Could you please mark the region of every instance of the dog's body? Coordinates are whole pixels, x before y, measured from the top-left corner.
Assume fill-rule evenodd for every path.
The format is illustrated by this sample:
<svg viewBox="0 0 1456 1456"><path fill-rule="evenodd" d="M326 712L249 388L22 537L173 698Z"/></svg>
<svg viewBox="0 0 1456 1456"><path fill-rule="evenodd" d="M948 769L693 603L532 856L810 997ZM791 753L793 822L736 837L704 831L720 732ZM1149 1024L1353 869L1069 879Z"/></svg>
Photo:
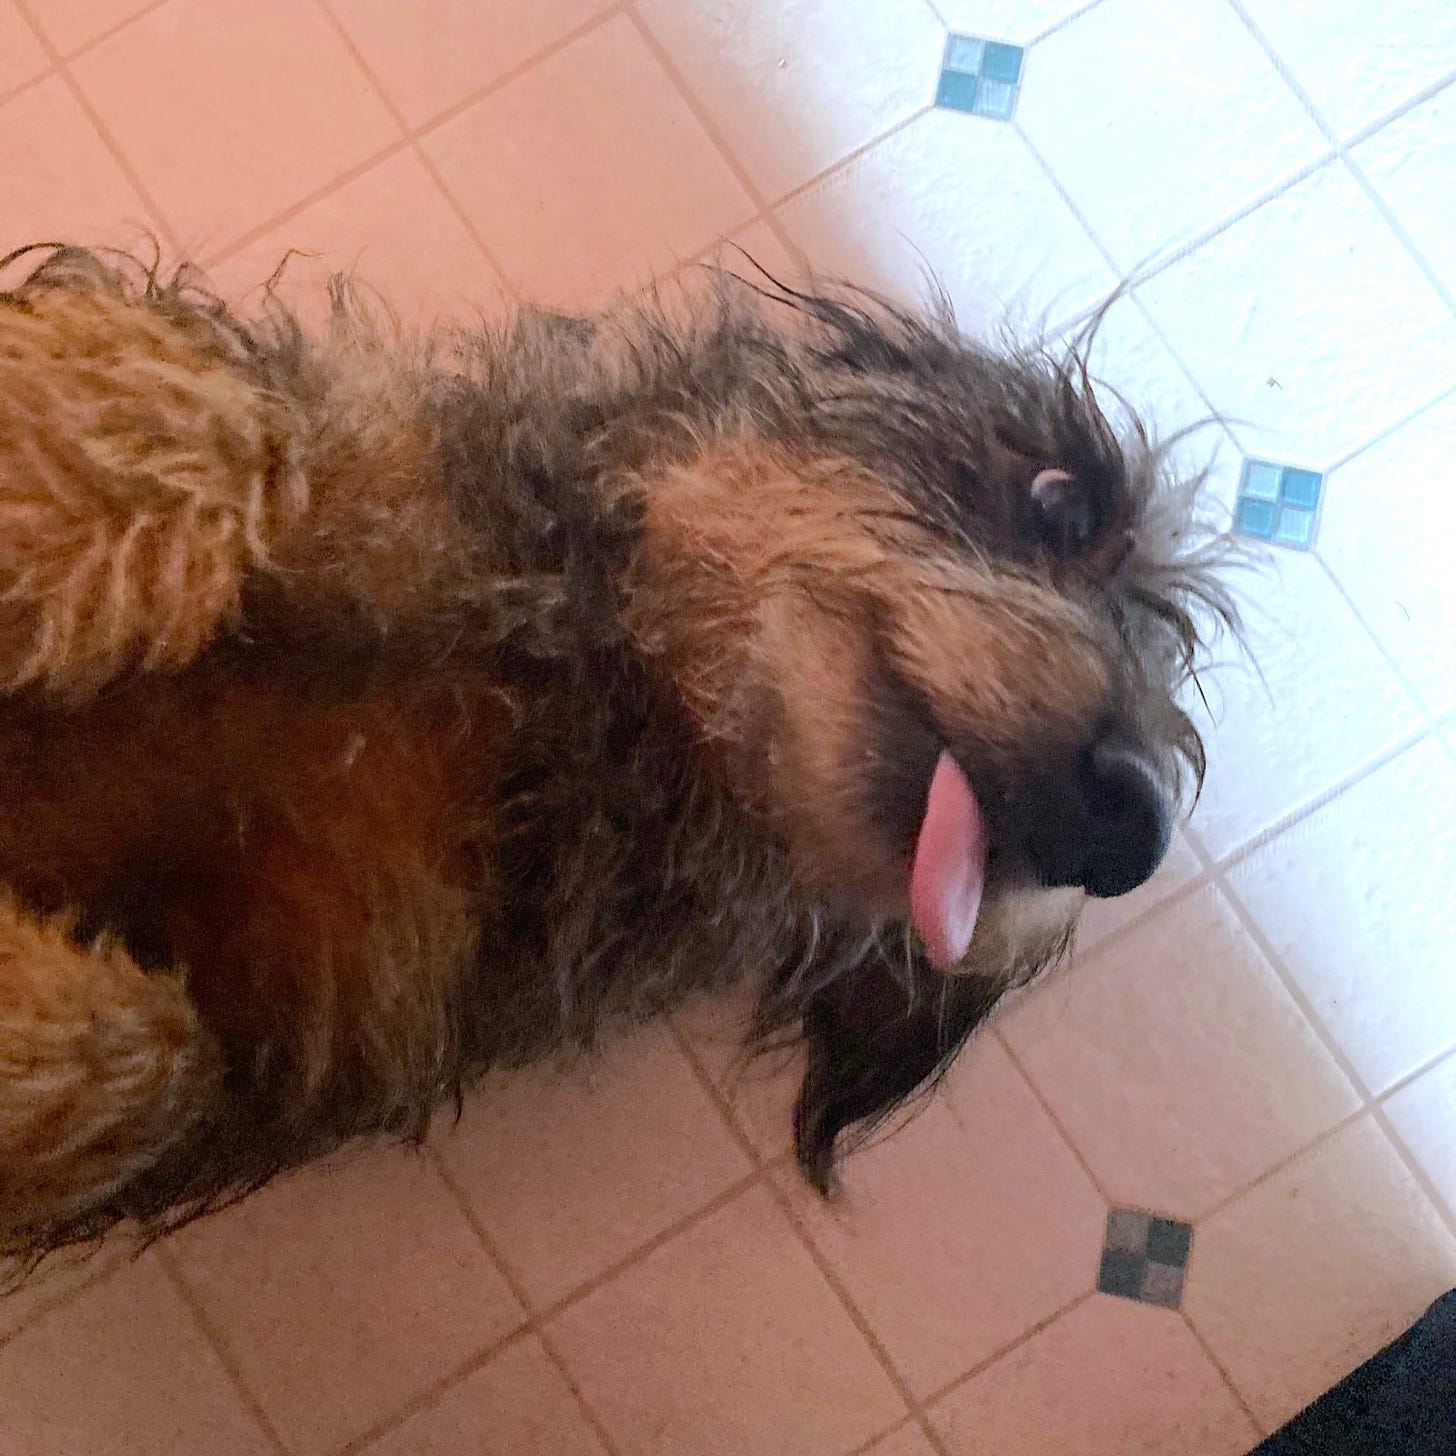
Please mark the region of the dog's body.
<svg viewBox="0 0 1456 1456"><path fill-rule="evenodd" d="M659 1014L691 991L753 983L755 1041L803 1031L810 1058L796 1127L801 1164L826 1184L840 1131L888 1110L933 1079L1004 992L1058 958L1085 892L1116 894L1147 877L1165 849L1180 763L1201 770L1201 749L1173 699L1192 663L1194 603L1221 604L1185 538L1189 508L1140 430L1118 443L1077 366L984 350L950 328L842 297L779 296L771 306L729 281L696 325L671 327L640 312L592 324L526 314L506 333L397 355L341 308L330 336L310 344L285 320L245 329L205 296L67 249L0 297L0 924L0 1251L30 1256L133 1217L155 1232L360 1134L414 1134L482 1070L589 1043L604 1023Z"/></svg>

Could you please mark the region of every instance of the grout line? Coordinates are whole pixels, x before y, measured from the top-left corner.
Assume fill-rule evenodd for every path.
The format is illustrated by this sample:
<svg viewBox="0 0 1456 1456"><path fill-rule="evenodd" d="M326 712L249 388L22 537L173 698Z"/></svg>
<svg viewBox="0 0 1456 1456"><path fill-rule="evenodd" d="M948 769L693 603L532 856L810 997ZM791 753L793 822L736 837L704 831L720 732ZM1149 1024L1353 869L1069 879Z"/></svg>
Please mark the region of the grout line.
<svg viewBox="0 0 1456 1456"><path fill-rule="evenodd" d="M48 61L44 68L38 73L4 91L0 91L0 107L7 105L13 100L27 92L35 89L57 75L57 69Z"/></svg>
<svg viewBox="0 0 1456 1456"><path fill-rule="evenodd" d="M848 172L866 155L939 108L931 102L901 119L852 149L816 174L771 200L771 208L775 213L814 190Z"/></svg>
<svg viewBox="0 0 1456 1456"><path fill-rule="evenodd" d="M230 1345L207 1311L203 1302L191 1285L170 1249L160 1242L155 1247L155 1254L165 1274L188 1311L198 1331L214 1353L240 1400L278 1456L290 1456L290 1449L252 1391L235 1359Z"/></svg>
<svg viewBox="0 0 1456 1456"><path fill-rule="evenodd" d="M1383 1132L1422 1190L1432 1202L1438 1216L1456 1240L1456 1207L1449 1203L1427 1174L1421 1162L1395 1127L1383 1105L1377 1103L1371 1110L1372 1119Z"/></svg>
<svg viewBox="0 0 1456 1456"><path fill-rule="evenodd" d="M1382 1107L1394 1097L1427 1074L1436 1070L1449 1062L1456 1066L1456 1041L1449 1046L1437 1053L1419 1066L1394 1081L1380 1093L1375 1104Z"/></svg>
<svg viewBox="0 0 1456 1456"><path fill-rule="evenodd" d="M802 1246L874 1357L937 1456L952 1456L930 1420L924 1403L918 1398L909 1382L901 1373L848 1289L814 1242L788 1195L771 1179L765 1179L765 1187L791 1226Z"/></svg>
<svg viewBox="0 0 1456 1456"><path fill-rule="evenodd" d="M920 1432L921 1428L913 1417L905 1417L852 1448L846 1456L873 1456L873 1452L884 1442L907 1431Z"/></svg>
<svg viewBox="0 0 1456 1456"><path fill-rule="evenodd" d="M1322 473L1328 476L1356 460L1365 453L1383 443L1395 434L1456 395L1456 385L1446 385L1435 394L1383 427L1325 467Z"/></svg>
<svg viewBox="0 0 1456 1456"><path fill-rule="evenodd" d="M1259 1419L1214 1351L1185 1308L1180 1305L1179 1312L1186 1327L1202 1350L1206 1358L1217 1372L1226 1388L1255 1431L1262 1438L1269 1434L1263 1422Z"/></svg>
<svg viewBox="0 0 1456 1456"><path fill-rule="evenodd" d="M1199 1211L1196 1216L1188 1220L1197 1230L1209 1222L1222 1216L1228 1209L1283 1173L1302 1159L1319 1151L1368 1115L1369 1108L1362 1105L1341 1116L1338 1120L1296 1149L1282 1156L1265 1170ZM1190 1267L1197 1254L1190 1256ZM1194 1247L1196 1251L1197 1240L1195 1236Z"/></svg>
<svg viewBox="0 0 1456 1456"><path fill-rule="evenodd" d="M469 1201L436 1148L427 1143L425 1152L464 1218L498 1269L526 1316L511 1338L536 1337L570 1391L581 1413L610 1456L619 1456L617 1447L604 1423L587 1401L548 1327L570 1308L582 1302L659 1249L764 1181L766 1168L755 1161L752 1171L731 1183L703 1205L669 1225L559 1299L538 1308L524 1284L478 1218ZM498 1350L498 1346L477 1356L410 1403L373 1427L366 1438L372 1442L430 1405L444 1393L486 1363ZM343 1456L351 1456L366 1443L362 1437Z"/></svg>
<svg viewBox="0 0 1456 1456"><path fill-rule="evenodd" d="M412 136L420 140L441 129L483 100L508 86L542 63L552 59L577 41L624 13L625 7L623 0L615 0L514 65L446 107L409 129Z"/></svg>
<svg viewBox="0 0 1456 1456"><path fill-rule="evenodd" d="M1216 859L1210 859L1210 877L1217 879L1236 869L1274 840L1295 828L1340 797L1389 765L1433 735L1431 727L1424 723L1395 739L1335 784L1319 792Z"/></svg>
<svg viewBox="0 0 1456 1456"><path fill-rule="evenodd" d="M63 53L63 59L67 64L96 48L144 17L168 4L171 0L150 0L118 21L114 21L105 28L72 49Z"/></svg>
<svg viewBox="0 0 1456 1456"><path fill-rule="evenodd" d="M1228 438L1238 453L1245 454L1232 426L1215 404L1156 319L1129 284L1126 296L1172 359L1208 412L1209 421L1216 424ZM1031 140L1018 120L1012 123L1016 134L1102 258L1114 277L1123 276L1115 259L1041 152ZM1105 304L1099 304L1084 316L1091 317Z"/></svg>
<svg viewBox="0 0 1456 1456"><path fill-rule="evenodd" d="M1304 993L1251 914L1230 887L1220 871L1215 868L1214 877L1227 902L1269 963L1331 1057L1340 1068L1362 1101L1362 1107L1344 1123L1352 1122L1368 1114L1384 1133L1399 1158L1450 1230L1456 1236L1456 1211L1448 1207L1419 1161L1395 1133L1377 1095L1373 1093L1308 997ZM1271 1174L1267 1173L1256 1182L1264 1182Z"/></svg>
<svg viewBox="0 0 1456 1456"><path fill-rule="evenodd" d="M1104 0L1090 0L1052 23L1036 34L1028 41L1024 43L1024 48L1029 49L1044 40L1077 21L1101 5Z"/></svg>
<svg viewBox="0 0 1456 1456"><path fill-rule="evenodd" d="M454 103L412 128L356 49L325 0L316 0L403 133L400 138L333 178L328 183L262 222L205 258L204 267L215 267L375 166L412 147L459 217L458 203L440 180L422 145L426 137L539 64L552 57L620 12L620 3L609 6ZM500 285L513 297L517 296L513 285L478 237L475 227L466 219L462 219L471 237L496 272Z"/></svg>
<svg viewBox="0 0 1456 1456"><path fill-rule="evenodd" d="M1258 46L1262 49L1281 77L1334 149L1336 155L1354 179L1449 311L1456 313L1456 299L1411 239L1350 153L1349 144L1343 142L1305 89L1248 12L1242 0L1227 0L1230 6Z"/></svg>
<svg viewBox="0 0 1456 1456"><path fill-rule="evenodd" d="M519 300L518 292L505 271L485 243L474 222L453 195L432 159L426 154L418 137L410 127L407 120L336 14L329 0L316 0L317 7L336 34L356 65L406 138L406 145L413 153L440 192L448 206L510 297Z"/></svg>
<svg viewBox="0 0 1456 1456"><path fill-rule="evenodd" d="M1093 1287L1076 1296L1051 1314L1047 1315L1014 1339L1004 1344L963 1373L939 1387L926 1398L925 1403L927 1407L940 1403L956 1390L969 1383L1066 1316L1097 1297L1098 1291Z"/></svg>
<svg viewBox="0 0 1456 1456"><path fill-rule="evenodd" d="M673 1020L669 1019L670 1032L703 1090L716 1107L742 1149L761 1171L760 1181L791 1226L799 1242L904 1403L909 1420L900 1424L916 1423L937 1456L950 1456L909 1384L901 1374L855 1302L814 1243L788 1197L767 1173L784 1162L783 1158L766 1161L733 1115L730 1101L708 1072L690 1041Z"/></svg>
<svg viewBox="0 0 1456 1456"><path fill-rule="evenodd" d="M39 1296L37 1303L14 1328L0 1333L0 1350L44 1318L66 1307L75 1299L109 1279L121 1265L123 1258L118 1248L108 1250L104 1245L74 1256L77 1263L93 1261L99 1266L89 1272L74 1286L58 1292L52 1297ZM30 1278L37 1279L44 1278L47 1265L43 1264ZM6 1294L0 1294L0 1301L19 1291L13 1290ZM72 1256L60 1251L57 1257L63 1260ZM60 1269L63 1265L56 1263L55 1268Z"/></svg>
<svg viewBox="0 0 1456 1456"><path fill-rule="evenodd" d="M1403 118L1410 112L1439 95L1456 84L1456 70L1427 85L1406 100L1374 120L1363 125L1344 139L1342 145L1346 151L1351 151L1391 124Z"/></svg>
<svg viewBox="0 0 1456 1456"><path fill-rule="evenodd" d="M714 120L701 103L669 52L639 13L632 0L625 0L622 11L632 23L642 41L706 136L722 157L753 208L753 218L734 224L730 231L737 231L759 218L767 220L770 210L767 199ZM779 236L779 231L771 221L770 226Z"/></svg>
<svg viewBox="0 0 1456 1456"><path fill-rule="evenodd" d="M102 118L29 8L29 0L14 0L15 9L32 31L54 68L53 73L60 76L98 138L121 172L149 217L150 222L165 244L174 254L180 251L175 231L140 176L133 167Z"/></svg>
<svg viewBox="0 0 1456 1456"><path fill-rule="evenodd" d="M1016 1072L1025 1084L1045 1116L1068 1149L1095 1191L1109 1210L1116 1205L1107 1188L1097 1175L1068 1131L1009 1043L999 1026L992 1027L992 1034Z"/></svg>
<svg viewBox="0 0 1456 1456"><path fill-rule="evenodd" d="M1312 554L1339 596L1371 641L1401 687L1425 718L1428 729L1434 733L1436 725L1436 716L1424 695L1410 678L1404 668L1366 618L1363 612L1330 564L1319 551L1315 550Z"/></svg>
<svg viewBox="0 0 1456 1456"><path fill-rule="evenodd" d="M403 137L391 142L335 175L328 182L304 195L278 212L212 251L200 250L198 265L205 271L219 266L317 203L345 187L375 167L407 150L409 146L409 139Z"/></svg>
<svg viewBox="0 0 1456 1456"><path fill-rule="evenodd" d="M436 1404L440 1399L505 1351L532 1338L532 1331L523 1323L459 1363L409 1400L397 1410L377 1420L362 1432L351 1438L335 1451L335 1456L357 1456Z"/></svg>

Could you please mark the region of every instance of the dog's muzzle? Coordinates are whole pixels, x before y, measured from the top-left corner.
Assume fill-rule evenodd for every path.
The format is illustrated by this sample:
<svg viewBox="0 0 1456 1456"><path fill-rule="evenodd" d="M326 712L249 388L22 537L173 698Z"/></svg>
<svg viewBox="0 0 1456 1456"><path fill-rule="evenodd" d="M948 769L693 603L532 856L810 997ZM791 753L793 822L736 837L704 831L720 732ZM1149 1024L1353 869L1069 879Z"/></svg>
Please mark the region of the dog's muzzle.
<svg viewBox="0 0 1456 1456"><path fill-rule="evenodd" d="M1127 894L1148 880L1160 865L1171 843L1173 824L1171 803L1150 754L1128 735L1111 732L1098 738L1079 755L1074 771L1062 781L1040 786L1029 809L1025 847L1035 869L1046 886L1080 886L1094 897L1109 898Z"/></svg>

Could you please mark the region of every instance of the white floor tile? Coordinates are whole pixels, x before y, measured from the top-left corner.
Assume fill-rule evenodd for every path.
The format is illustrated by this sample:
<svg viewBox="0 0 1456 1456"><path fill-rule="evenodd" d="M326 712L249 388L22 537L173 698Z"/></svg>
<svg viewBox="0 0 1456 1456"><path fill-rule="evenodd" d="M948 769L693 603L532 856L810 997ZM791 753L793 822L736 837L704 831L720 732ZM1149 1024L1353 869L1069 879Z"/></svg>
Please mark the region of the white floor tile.
<svg viewBox="0 0 1456 1456"><path fill-rule="evenodd" d="M755 0L640 0L637 11L666 50L736 157L769 203L784 195L933 101L945 36L924 0L880 0L870 5L845 5L838 0L781 0L766 6Z"/></svg>
<svg viewBox="0 0 1456 1456"><path fill-rule="evenodd" d="M921 117L780 209L781 220L816 272L849 279L913 302L927 296L927 269L934 272L948 290L964 329L985 334L1009 312L1027 325L1065 321L1112 290L1115 280L1079 222L1011 126L939 109Z"/></svg>
<svg viewBox="0 0 1456 1456"><path fill-rule="evenodd" d="M1295 464L1321 469L1389 427L1456 379L1456 321L1345 166L1333 162L1249 214L1137 290L1217 409L1235 422L1235 433L1246 447Z"/></svg>
<svg viewBox="0 0 1456 1456"><path fill-rule="evenodd" d="M1383 1106L1397 1135L1412 1152L1456 1218L1456 1055L1452 1055L1390 1096Z"/></svg>
<svg viewBox="0 0 1456 1456"><path fill-rule="evenodd" d="M1391 654L1428 707L1439 716L1456 709L1456 671L1452 671L1452 644L1456 642L1456 574L1450 570L1450 543L1456 536L1456 499L1449 487L1450 462L1456 447L1456 398L1453 394L1335 472L1327 480L1317 548L1382 646Z"/></svg>
<svg viewBox="0 0 1456 1456"><path fill-rule="evenodd" d="M1433 1300L1456 1284L1456 1242L1387 1139L1369 1118L1363 1118L1199 1226L1194 1238L1184 1308L1261 1423L1272 1431L1408 1327Z"/></svg>
<svg viewBox="0 0 1456 1456"><path fill-rule="evenodd" d="M1426 260L1451 291L1456 292L1456 85L1402 115L1354 149L1352 154Z"/></svg>
<svg viewBox="0 0 1456 1456"><path fill-rule="evenodd" d="M1205 888L1178 902L1023 998L1001 1024L1011 1048L1114 1203L1190 1220L1293 1153L1359 1106L1355 1093L1218 891Z"/></svg>
<svg viewBox="0 0 1456 1456"><path fill-rule="evenodd" d="M1219 859L1341 782L1420 727L1423 716L1317 560L1300 552L1277 552L1263 572L1239 577L1246 605L1247 653L1226 642L1216 667L1200 676L1203 697L1189 692L1189 707L1204 733L1209 762L1208 780L1191 824L1209 851Z"/></svg>
<svg viewBox="0 0 1456 1456"><path fill-rule="evenodd" d="M1061 22L1086 5L1087 0L933 0L934 8L952 30L989 39L1024 43Z"/></svg>
<svg viewBox="0 0 1456 1456"><path fill-rule="evenodd" d="M1456 769L1433 738L1418 744L1259 849L1230 872L1229 883L1367 1086L1376 1094L1456 1044L1456 903L1450 891L1456 880Z"/></svg>
<svg viewBox="0 0 1456 1456"><path fill-rule="evenodd" d="M1315 124L1225 0L1106 0L1035 47L1026 63L1017 120L1050 165L1120 269L1129 272L1171 242L1205 229L1329 149ZM1191 72L1184 59L1191 54L1200 59ZM1067 124L1073 114L1084 124Z"/></svg>
<svg viewBox="0 0 1456 1456"><path fill-rule="evenodd" d="M1344 137L1456 68L1456 11L1444 0L1403 0L1399 6L1372 6L1363 0L1244 0L1248 12L1338 135Z"/></svg>

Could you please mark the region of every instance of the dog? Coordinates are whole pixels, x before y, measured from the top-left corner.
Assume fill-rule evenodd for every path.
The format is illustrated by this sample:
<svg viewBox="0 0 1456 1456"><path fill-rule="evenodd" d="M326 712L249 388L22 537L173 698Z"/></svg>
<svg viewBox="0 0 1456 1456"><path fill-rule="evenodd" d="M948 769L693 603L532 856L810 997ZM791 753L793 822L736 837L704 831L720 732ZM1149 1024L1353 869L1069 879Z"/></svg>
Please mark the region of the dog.
<svg viewBox="0 0 1456 1456"><path fill-rule="evenodd" d="M152 1238L356 1137L416 1137L484 1072L590 1046L603 1027L662 1015L689 994L752 986L751 1049L802 1037L808 1060L794 1118L798 1163L827 1193L844 1143L932 1086L1002 996L1060 960L1086 897L1127 893L1153 874L1205 759L1182 702L1211 620L1232 621L1216 533L1198 524L1195 490L1136 419L1106 413L1086 367L1091 329L1062 353L964 338L943 301L912 312L853 289L721 276L691 318L636 304L585 321L526 309L509 323L405 344L337 284L331 325L312 337L277 303L244 323L184 269L172 276L119 255L50 245L9 257L0 322L0 1252L27 1262L130 1221Z"/></svg>

